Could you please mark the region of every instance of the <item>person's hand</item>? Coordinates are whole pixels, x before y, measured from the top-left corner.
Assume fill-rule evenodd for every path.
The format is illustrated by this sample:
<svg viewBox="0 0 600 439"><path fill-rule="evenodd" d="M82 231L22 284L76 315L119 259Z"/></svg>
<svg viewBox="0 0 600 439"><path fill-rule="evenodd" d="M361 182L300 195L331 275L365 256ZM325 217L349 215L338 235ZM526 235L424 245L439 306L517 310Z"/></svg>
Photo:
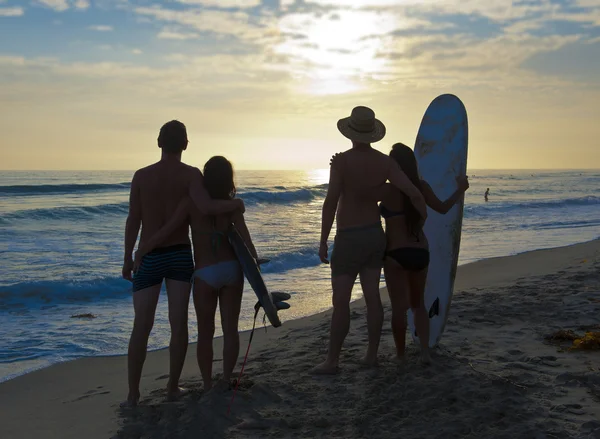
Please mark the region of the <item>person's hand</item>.
<svg viewBox="0 0 600 439"><path fill-rule="evenodd" d="M331 158L329 163L331 167L338 167L341 162L341 154L343 153L335 153Z"/></svg>
<svg viewBox="0 0 600 439"><path fill-rule="evenodd" d="M135 254L135 255L133 263L133 267L132 269L134 274L136 274L141 264L144 254L138 249L137 253L136 251Z"/></svg>
<svg viewBox="0 0 600 439"><path fill-rule="evenodd" d="M469 185L468 176L457 176L456 179L457 184L460 191L464 192L469 189Z"/></svg>
<svg viewBox="0 0 600 439"><path fill-rule="evenodd" d="M131 282L133 281L132 273L134 265L134 261L131 257L127 257L124 261L122 269L122 275L123 279L125 279Z"/></svg>
<svg viewBox="0 0 600 439"><path fill-rule="evenodd" d="M232 200L238 204L237 208L243 215L245 212L245 206L243 200L240 198L234 198L236 199Z"/></svg>
<svg viewBox="0 0 600 439"><path fill-rule="evenodd" d="M327 264L329 264L328 255L328 247L327 242L322 242L320 243L319 252L319 257L322 263Z"/></svg>

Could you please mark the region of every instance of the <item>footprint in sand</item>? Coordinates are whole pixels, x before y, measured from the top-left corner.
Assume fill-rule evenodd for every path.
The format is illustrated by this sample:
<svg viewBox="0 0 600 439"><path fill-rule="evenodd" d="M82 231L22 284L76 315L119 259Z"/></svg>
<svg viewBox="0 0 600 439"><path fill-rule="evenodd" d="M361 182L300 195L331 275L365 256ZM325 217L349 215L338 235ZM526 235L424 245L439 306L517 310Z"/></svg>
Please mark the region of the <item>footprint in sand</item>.
<svg viewBox="0 0 600 439"><path fill-rule="evenodd" d="M585 414L585 410L583 410L582 406L578 404L565 404L563 405L557 405L550 408L550 411L553 412L562 413L566 413L579 416Z"/></svg>
<svg viewBox="0 0 600 439"><path fill-rule="evenodd" d="M162 375L158 377L155 379L156 381L161 380L168 379L169 377L169 376L167 373L166 375Z"/></svg>
<svg viewBox="0 0 600 439"><path fill-rule="evenodd" d="M108 391L99 391L105 387L101 386L100 386L95 389L85 392L82 396L70 401L66 401L63 403L70 403L80 401L94 396L110 394L112 392Z"/></svg>

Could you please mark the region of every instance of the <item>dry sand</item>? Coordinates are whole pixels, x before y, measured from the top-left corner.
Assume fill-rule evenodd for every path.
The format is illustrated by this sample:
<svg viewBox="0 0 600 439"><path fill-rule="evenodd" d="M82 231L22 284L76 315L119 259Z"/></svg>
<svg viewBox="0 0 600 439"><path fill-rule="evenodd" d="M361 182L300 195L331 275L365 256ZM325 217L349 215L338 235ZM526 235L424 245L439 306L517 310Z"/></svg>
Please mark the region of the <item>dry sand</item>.
<svg viewBox="0 0 600 439"><path fill-rule="evenodd" d="M451 315L441 345L435 352L433 367L424 368L418 364L416 347L409 342L408 363L400 367L393 362L393 341L389 327L390 309L386 299L386 318L380 353L380 366L369 370L357 364L366 347L366 321L363 301L353 302L351 329L342 353L342 373L333 377L313 377L307 372L326 355L330 312L284 323L282 328L257 329L245 374L230 415L226 414L231 392L204 395L194 358L196 346L190 346L182 383L193 391L177 403L164 402L168 354L166 350L149 353L142 381L142 406L124 411L117 407L126 394L126 357L88 358L57 365L0 384L0 438L287 438L529 438L600 438L600 351L567 351L568 341L559 346L547 343L543 337L560 329L571 329L579 333L600 324L600 240L587 243L478 262L459 267ZM242 334L242 360L249 333ZM216 354L216 371L220 370L220 355ZM220 339L216 339L216 353L220 351Z"/></svg>

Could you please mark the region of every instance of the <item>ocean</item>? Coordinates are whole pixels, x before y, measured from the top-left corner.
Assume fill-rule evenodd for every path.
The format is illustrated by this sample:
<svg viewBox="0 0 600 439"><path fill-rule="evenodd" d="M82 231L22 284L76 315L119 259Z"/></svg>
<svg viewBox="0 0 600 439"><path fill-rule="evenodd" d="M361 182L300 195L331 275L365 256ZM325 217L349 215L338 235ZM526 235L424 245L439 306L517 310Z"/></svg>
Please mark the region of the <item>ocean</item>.
<svg viewBox="0 0 600 439"><path fill-rule="evenodd" d="M133 173L119 171L71 172L24 172L0 171L0 320L0 381L55 363L85 356L126 354L133 316L129 282L120 278L129 183ZM459 264L536 249L560 246L594 239L600 236L600 171L469 170L471 188L467 192ZM309 171L238 171L235 177L239 195L247 203L246 219L259 255L272 260L262 268L266 283L271 290L291 292L291 309L280 312L283 322L329 309L331 301L329 267L321 264L317 256L322 202L327 190L328 170ZM149 348L158 349L168 345L169 331L165 294L162 293ZM255 296L246 283L240 321L240 329L251 328ZM190 305L190 338L196 340L195 313ZM90 312L97 318L84 320L71 316ZM489 202L484 201L483 193L490 187ZM361 292L358 284L353 297L360 298Z"/></svg>

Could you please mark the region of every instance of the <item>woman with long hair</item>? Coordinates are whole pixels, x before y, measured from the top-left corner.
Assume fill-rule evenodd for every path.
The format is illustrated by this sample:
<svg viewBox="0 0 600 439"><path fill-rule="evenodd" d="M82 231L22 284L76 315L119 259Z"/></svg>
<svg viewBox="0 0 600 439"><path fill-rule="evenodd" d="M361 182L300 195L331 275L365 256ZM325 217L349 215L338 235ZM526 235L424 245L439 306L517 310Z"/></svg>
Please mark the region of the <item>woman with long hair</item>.
<svg viewBox="0 0 600 439"><path fill-rule="evenodd" d="M213 341L215 326L215 317L217 302L219 305L224 342L223 347L223 375L220 385L228 387L239 353L239 342L238 325L244 281L243 271L227 238L228 229L234 225L247 245L253 257L257 260L257 254L241 211L214 216L202 215L190 200L186 199L180 203L172 218L136 252L134 266L138 267L144 255L159 245L170 233L184 222L188 221L191 227L195 266L193 281L193 296L198 325L197 359L206 391L212 388ZM224 156L214 156L204 166L204 185L212 199L230 200L234 198L236 193L233 168L231 164Z"/></svg>
<svg viewBox="0 0 600 439"><path fill-rule="evenodd" d="M389 184L385 184L385 189L381 195L380 212L385 221L387 245L384 266L384 273L392 308L392 330L396 346L398 360L404 359L408 307L413 311L416 330L419 335L422 362L426 364L431 362L429 350L429 317L424 302L424 294L429 262L429 245L423 230L424 221L407 196ZM415 156L411 148L401 143L395 143L389 155L399 164L402 170L423 195L428 206L437 212L445 214L458 202L469 187L468 177L457 177L458 189L444 202L439 200L429 185L420 177Z"/></svg>

